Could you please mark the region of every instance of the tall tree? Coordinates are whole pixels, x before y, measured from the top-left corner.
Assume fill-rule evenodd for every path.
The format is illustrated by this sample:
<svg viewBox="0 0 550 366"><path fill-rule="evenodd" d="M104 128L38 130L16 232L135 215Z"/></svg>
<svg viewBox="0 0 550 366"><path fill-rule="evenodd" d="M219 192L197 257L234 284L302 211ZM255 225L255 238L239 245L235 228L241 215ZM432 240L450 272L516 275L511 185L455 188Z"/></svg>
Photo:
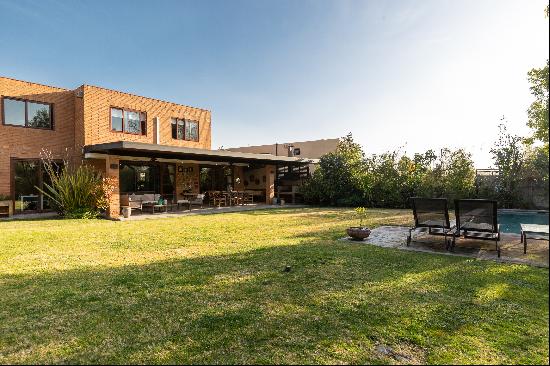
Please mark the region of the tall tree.
<svg viewBox="0 0 550 366"><path fill-rule="evenodd" d="M537 140L543 142L548 149L549 137L549 110L548 106L549 98L549 59L544 68L534 68L528 72L528 79L531 85L530 88L531 92L535 98L535 100L528 109L528 120L527 125L533 129L533 135L526 142L531 143ZM549 7L547 6L545 11L547 19L549 15Z"/></svg>

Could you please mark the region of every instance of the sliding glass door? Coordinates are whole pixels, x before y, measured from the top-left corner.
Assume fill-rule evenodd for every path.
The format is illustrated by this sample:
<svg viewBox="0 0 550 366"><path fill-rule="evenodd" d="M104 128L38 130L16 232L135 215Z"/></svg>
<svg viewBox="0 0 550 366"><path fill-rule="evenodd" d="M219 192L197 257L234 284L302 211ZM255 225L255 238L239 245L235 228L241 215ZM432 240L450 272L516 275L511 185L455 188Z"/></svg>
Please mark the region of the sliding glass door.
<svg viewBox="0 0 550 366"><path fill-rule="evenodd" d="M160 194L166 199L171 200L175 198L175 165L163 163L151 163L128 161L122 161L120 164L120 192L126 194L130 194L134 193L139 194L151 193Z"/></svg>

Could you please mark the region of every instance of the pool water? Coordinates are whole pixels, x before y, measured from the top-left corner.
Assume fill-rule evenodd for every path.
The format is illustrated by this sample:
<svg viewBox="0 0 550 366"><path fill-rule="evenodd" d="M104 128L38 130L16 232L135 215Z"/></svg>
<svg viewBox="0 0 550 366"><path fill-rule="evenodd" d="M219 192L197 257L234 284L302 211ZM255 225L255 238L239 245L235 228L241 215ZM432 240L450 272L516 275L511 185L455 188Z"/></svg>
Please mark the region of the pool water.
<svg viewBox="0 0 550 366"><path fill-rule="evenodd" d="M521 230L520 224L532 224L549 225L549 216L548 212L526 211L498 211L498 222L500 225L500 229L501 233L515 233L519 234Z"/></svg>

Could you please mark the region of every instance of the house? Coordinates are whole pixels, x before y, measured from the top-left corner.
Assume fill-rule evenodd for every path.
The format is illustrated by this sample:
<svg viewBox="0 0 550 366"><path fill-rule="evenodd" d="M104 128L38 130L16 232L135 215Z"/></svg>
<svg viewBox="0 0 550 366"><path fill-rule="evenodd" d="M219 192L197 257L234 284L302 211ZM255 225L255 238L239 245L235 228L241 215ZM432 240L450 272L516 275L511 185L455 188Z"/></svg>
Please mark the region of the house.
<svg viewBox="0 0 550 366"><path fill-rule="evenodd" d="M295 203L301 201L300 187L303 183L305 178L314 172L318 164L318 159L325 154L336 151L340 139L335 139L325 139L308 141L285 143L279 143L232 148L227 149L228 151L259 154L268 154L278 156L299 157L311 160L311 163L306 166L285 166L278 169L278 173L276 179L276 195L278 199L284 199L289 202Z"/></svg>
<svg viewBox="0 0 550 366"><path fill-rule="evenodd" d="M339 138L333 139L324 139L309 141L282 143L278 143L263 145L229 148L226 150L231 151L250 153L269 154L279 156L288 156L303 157L313 159L318 159L322 156L330 152L334 152L338 146Z"/></svg>
<svg viewBox="0 0 550 366"><path fill-rule="evenodd" d="M115 188L107 214L114 219L120 215L120 197L136 193L155 193L174 201L186 193L197 193L212 190L247 190L253 192L262 202L271 203L275 195L277 171L282 168L306 166L311 160L298 157L216 150L211 150L211 111L90 85L83 85L75 89L67 89L0 77L0 195L8 195L13 200L16 212L47 211L50 207L47 197L43 197L36 186L41 187L49 179L40 160L42 151L48 151L56 161L91 165L114 182Z"/></svg>

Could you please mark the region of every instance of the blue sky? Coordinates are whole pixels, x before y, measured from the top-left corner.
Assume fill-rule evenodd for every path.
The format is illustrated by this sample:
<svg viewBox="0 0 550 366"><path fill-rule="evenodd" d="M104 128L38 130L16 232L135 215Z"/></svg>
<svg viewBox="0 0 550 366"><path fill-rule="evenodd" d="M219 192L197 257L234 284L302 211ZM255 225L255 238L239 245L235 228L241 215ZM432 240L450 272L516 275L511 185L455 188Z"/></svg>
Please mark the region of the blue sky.
<svg viewBox="0 0 550 366"><path fill-rule="evenodd" d="M368 153L377 153L398 148L410 153L445 147L462 147L471 151L479 168L491 165L488 150L495 139L500 116L505 115L513 132L526 134L526 110L531 101L526 75L529 68L542 66L548 57L548 22L543 13L546 0L445 1L349 1L345 0L279 1L58 1L0 0L0 75L70 88L86 83L209 109L213 120L213 148L340 137L351 131Z"/></svg>

